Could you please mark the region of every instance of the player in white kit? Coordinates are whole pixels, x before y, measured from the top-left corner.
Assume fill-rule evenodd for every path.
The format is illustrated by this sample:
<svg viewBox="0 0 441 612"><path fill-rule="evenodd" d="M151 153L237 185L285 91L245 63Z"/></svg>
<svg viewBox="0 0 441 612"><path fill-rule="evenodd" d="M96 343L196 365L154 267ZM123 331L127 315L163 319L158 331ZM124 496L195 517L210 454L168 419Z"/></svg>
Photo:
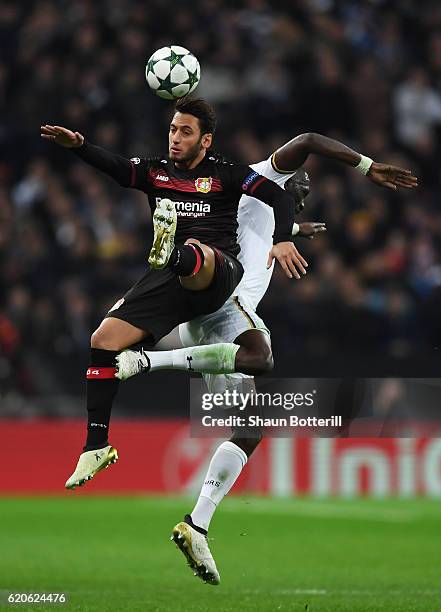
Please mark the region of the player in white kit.
<svg viewBox="0 0 441 612"><path fill-rule="evenodd" d="M239 207L238 217L239 223L238 241L241 248L239 258L244 268L244 276L233 294L221 309L211 314L199 317L179 327L182 344L190 350L196 345L219 345L223 343L234 343L255 353L254 373L262 373L272 368L272 357L269 330L255 311L267 289L273 272L274 250L272 237L274 229L274 214L271 208L257 199L243 195ZM196 575L209 584L219 584L220 577L207 543L207 533L211 519L218 505L234 484L250 456L262 439L259 431L252 437L242 437L239 431L234 431L232 437L218 447L212 458L197 502L192 512L174 528L172 538L186 557L189 565ZM417 181L410 171L384 164L376 163L339 142L317 134L302 134L284 145L269 158L252 166L255 171L292 192L297 209L302 208L302 201L308 191L307 174L297 171L311 153L337 160L355 168L373 182L391 189L416 187ZM221 392L226 389L251 390L253 386L253 377L239 372L239 366L236 371L222 374L202 373L210 391ZM119 364L119 374L123 379L145 370L144 352L126 351L131 360ZM323 223L303 224L301 235L311 236L326 229ZM289 276L300 277L291 266L284 271ZM174 368L172 357L167 362L161 357L164 367ZM295 223L293 231L298 234L301 227ZM160 351L165 355L177 351ZM137 359L139 367L132 366ZM154 354L148 352L149 360Z"/></svg>
<svg viewBox="0 0 441 612"><path fill-rule="evenodd" d="M206 316L198 317L189 322L179 326L179 336L184 347L190 347L197 344L213 344L223 342L235 342L240 335L251 330L257 330L269 337L270 333L265 324L255 311L264 296L270 283L274 267L274 261L268 266L269 254L272 248L272 238L274 231L274 215L269 206L250 196L242 196L238 212L238 242L241 248L238 258L244 267L244 274L233 294L219 310ZM275 170L272 157L251 166L255 171L283 187L288 181L291 185L284 187L294 195L294 204L297 213L304 208L304 199L309 191L309 177L305 170L301 169L294 172L282 173ZM202 374L211 392L222 391L227 388L235 387L237 382L253 376L238 372L222 375ZM316 233L325 231L325 223L303 223L294 227L295 235L312 238ZM261 359L260 374L272 368L265 366L265 359ZM270 362L273 356L266 354L266 360Z"/></svg>

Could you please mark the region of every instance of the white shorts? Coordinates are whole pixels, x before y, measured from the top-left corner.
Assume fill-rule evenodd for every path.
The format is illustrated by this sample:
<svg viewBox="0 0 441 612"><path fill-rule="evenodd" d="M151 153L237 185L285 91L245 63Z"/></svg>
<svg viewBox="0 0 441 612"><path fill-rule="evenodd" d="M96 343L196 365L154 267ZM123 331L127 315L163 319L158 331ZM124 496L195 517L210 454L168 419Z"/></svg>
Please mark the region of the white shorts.
<svg viewBox="0 0 441 612"><path fill-rule="evenodd" d="M220 309L213 313L201 316L179 326L179 333L181 341L184 347L199 345L220 343L224 342L231 343L241 334L251 329L256 329L270 336L270 332L263 321L247 303L243 297L234 295L228 299ZM240 386L243 379L248 379L254 377L241 373L235 373L226 375L219 375L203 374L210 393L220 392Z"/></svg>

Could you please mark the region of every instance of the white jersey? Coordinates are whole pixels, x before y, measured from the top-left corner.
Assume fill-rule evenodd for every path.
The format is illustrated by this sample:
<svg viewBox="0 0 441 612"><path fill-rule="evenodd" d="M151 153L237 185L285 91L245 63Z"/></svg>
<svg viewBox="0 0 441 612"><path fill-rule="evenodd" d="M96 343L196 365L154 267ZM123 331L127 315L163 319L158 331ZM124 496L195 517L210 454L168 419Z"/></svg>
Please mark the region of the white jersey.
<svg viewBox="0 0 441 612"><path fill-rule="evenodd" d="M269 285L274 267L274 262L270 269L266 268L268 256L273 244L273 236L275 224L273 208L255 198L247 195L241 195L238 211L238 242L241 248L238 258L244 269L243 278L235 290L233 295L240 295L254 311L263 297ZM250 166L255 171L283 187L284 183L291 177L293 173L281 173L273 168L271 157Z"/></svg>

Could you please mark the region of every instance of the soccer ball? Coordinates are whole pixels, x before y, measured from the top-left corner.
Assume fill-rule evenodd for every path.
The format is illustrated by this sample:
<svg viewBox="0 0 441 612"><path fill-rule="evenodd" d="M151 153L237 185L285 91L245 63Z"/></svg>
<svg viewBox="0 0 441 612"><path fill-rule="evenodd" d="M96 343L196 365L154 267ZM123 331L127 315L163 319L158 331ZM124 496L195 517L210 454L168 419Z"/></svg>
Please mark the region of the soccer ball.
<svg viewBox="0 0 441 612"><path fill-rule="evenodd" d="M180 46L173 45L169 47L164 47L154 52L148 61L146 67L146 80L151 89L160 97L171 100L182 97L192 92L196 87L200 79L200 66L196 57L188 50Z"/></svg>

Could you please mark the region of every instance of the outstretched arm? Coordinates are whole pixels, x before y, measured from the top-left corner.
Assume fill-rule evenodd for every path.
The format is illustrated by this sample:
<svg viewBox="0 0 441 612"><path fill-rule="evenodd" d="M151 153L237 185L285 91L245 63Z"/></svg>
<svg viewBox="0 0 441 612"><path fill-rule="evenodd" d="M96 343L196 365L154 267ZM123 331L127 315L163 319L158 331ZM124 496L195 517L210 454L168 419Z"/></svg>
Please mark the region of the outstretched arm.
<svg viewBox="0 0 441 612"><path fill-rule="evenodd" d="M311 153L339 161L358 169L376 184L395 190L399 187L411 189L417 187L417 178L413 176L411 171L398 167L386 164L377 163L364 156L336 140L314 133L306 133L298 136L284 145L273 154L272 161L275 169L280 172L292 173L304 163Z"/></svg>
<svg viewBox="0 0 441 612"><path fill-rule="evenodd" d="M77 132L72 131L60 126L45 125L41 127L41 137L66 148L72 149L75 154L89 164L107 174L122 186L127 187L131 185L132 181L133 166L130 160L85 141L84 136Z"/></svg>

